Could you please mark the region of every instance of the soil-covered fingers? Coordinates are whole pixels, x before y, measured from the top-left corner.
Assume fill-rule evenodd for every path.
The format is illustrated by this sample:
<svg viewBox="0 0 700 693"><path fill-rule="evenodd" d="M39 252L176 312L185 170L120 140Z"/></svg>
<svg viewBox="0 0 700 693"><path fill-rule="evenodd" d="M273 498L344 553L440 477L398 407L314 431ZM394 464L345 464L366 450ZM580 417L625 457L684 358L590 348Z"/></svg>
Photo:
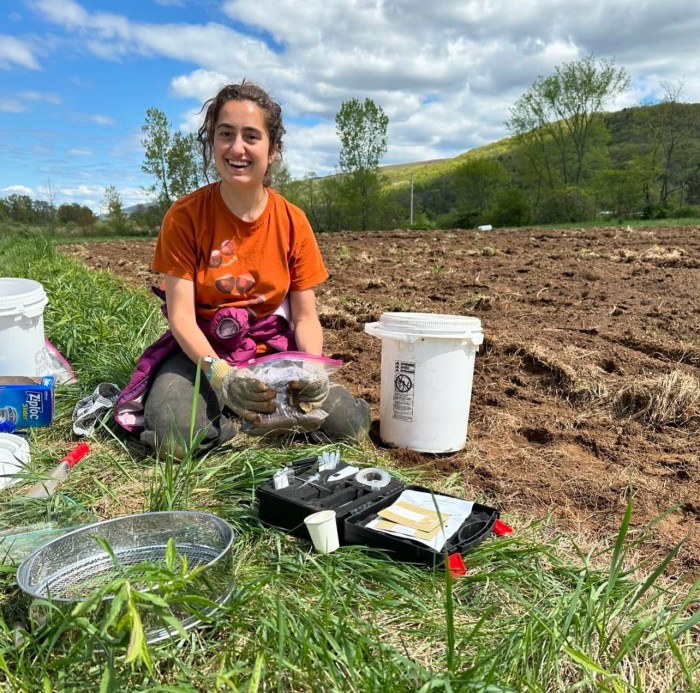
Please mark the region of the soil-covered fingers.
<svg viewBox="0 0 700 693"><path fill-rule="evenodd" d="M224 377L222 392L223 399L230 409L243 418L254 423L259 422L259 414L265 413L272 414L277 410L276 391L257 378L241 376L233 370Z"/></svg>
<svg viewBox="0 0 700 693"><path fill-rule="evenodd" d="M253 424L260 424L261 420L260 413L255 412L250 410L243 409L236 412L238 416L247 421Z"/></svg>
<svg viewBox="0 0 700 693"><path fill-rule="evenodd" d="M271 414L277 410L276 391L268 386L260 380L252 378L247 378L243 380L239 398L242 407L250 412L254 412Z"/></svg>
<svg viewBox="0 0 700 693"><path fill-rule="evenodd" d="M292 403L299 406L303 403L320 405L328 394L329 386L328 379L324 377L319 377L289 381L288 387Z"/></svg>
<svg viewBox="0 0 700 693"><path fill-rule="evenodd" d="M241 393L244 398L250 401L259 402L266 402L275 399L277 394L275 390L267 385L263 382L257 379L251 378L245 378L241 384Z"/></svg>

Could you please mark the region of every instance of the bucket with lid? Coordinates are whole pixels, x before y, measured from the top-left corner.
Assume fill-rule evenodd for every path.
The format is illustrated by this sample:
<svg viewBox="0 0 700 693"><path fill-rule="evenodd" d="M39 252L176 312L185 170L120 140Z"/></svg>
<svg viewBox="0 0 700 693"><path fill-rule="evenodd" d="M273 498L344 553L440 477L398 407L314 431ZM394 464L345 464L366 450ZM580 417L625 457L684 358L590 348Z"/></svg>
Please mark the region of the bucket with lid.
<svg viewBox="0 0 700 693"><path fill-rule="evenodd" d="M380 321L364 325L366 333L381 338L380 438L387 444L432 453L456 452L466 445L475 355L483 340L480 320L474 317L423 313L389 312L381 314Z"/></svg>
<svg viewBox="0 0 700 693"><path fill-rule="evenodd" d="M35 377L46 374L41 372L44 361L44 348L45 344L43 312L48 300L43 287L40 283L33 280L21 278L0 277L0 375Z"/></svg>

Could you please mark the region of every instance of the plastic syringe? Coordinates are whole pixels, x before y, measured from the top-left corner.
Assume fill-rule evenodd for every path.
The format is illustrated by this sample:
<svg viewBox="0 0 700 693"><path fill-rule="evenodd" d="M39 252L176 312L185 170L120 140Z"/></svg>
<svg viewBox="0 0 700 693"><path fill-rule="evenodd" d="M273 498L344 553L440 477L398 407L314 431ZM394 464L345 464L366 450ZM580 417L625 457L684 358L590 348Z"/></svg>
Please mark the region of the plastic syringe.
<svg viewBox="0 0 700 693"><path fill-rule="evenodd" d="M75 446L49 474L49 478L38 482L34 485L26 495L27 498L47 498L53 496L57 486L65 480L73 467L90 451L88 444L83 442Z"/></svg>

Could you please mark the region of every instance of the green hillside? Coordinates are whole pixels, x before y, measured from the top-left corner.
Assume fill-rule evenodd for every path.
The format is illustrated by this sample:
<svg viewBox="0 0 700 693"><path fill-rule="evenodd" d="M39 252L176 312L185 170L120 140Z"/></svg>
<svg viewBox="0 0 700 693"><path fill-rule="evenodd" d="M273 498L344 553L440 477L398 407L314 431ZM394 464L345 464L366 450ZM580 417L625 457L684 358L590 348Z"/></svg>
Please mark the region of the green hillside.
<svg viewBox="0 0 700 693"><path fill-rule="evenodd" d="M389 187L399 187L409 182L413 174L415 183L426 182L439 177L453 173L466 161L476 158L497 158L511 151L514 146L510 137L505 139L466 151L452 158L438 159L420 162L382 166L380 170L385 179L385 184Z"/></svg>
<svg viewBox="0 0 700 693"><path fill-rule="evenodd" d="M411 176L414 175L414 184L436 181L447 175L453 174L467 161L479 158L489 158L511 163L516 155L517 143L515 138L509 137L501 140L466 151L454 157L413 163L382 166L381 171L388 189L410 185ZM647 153L652 145L652 133L647 121L650 115L662 108L663 105L630 108L603 114L602 119L609 134L609 141L606 146L608 158L617 167L623 167L637 156ZM692 135L680 133L676 133L678 140L677 146L684 149L683 159L697 157L700 151L700 103L675 105L678 120L689 125L695 124L696 134Z"/></svg>

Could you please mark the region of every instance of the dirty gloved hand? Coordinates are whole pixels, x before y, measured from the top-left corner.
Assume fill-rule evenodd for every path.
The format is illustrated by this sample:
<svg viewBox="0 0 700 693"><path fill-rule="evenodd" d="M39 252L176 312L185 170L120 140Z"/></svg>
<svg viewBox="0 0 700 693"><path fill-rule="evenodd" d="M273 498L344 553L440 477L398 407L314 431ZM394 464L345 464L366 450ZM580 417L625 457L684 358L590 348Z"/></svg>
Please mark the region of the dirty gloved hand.
<svg viewBox="0 0 700 693"><path fill-rule="evenodd" d="M291 404L297 406L303 413L308 413L313 410L321 407L329 392L330 384L328 376L322 371L311 367L305 367L302 375L296 379L289 382L288 387Z"/></svg>
<svg viewBox="0 0 700 693"><path fill-rule="evenodd" d="M250 370L243 368L236 368L229 366L224 360L218 359L212 365L208 375L211 385L221 400L234 412L243 419L252 423L260 423L260 413L271 414L275 412L277 407L275 390L254 376Z"/></svg>

